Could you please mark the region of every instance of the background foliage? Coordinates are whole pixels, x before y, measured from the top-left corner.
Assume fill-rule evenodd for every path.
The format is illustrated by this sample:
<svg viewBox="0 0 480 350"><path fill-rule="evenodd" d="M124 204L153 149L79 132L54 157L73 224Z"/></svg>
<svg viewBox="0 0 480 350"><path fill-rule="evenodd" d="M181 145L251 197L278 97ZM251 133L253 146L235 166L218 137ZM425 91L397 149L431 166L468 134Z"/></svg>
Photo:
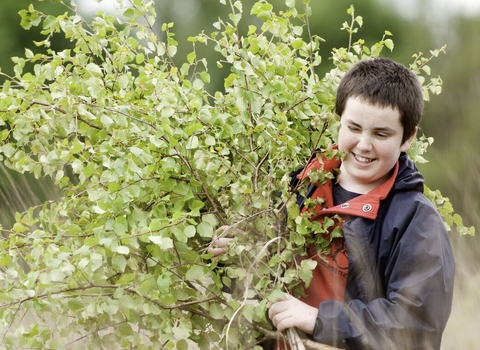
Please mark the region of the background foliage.
<svg viewBox="0 0 480 350"><path fill-rule="evenodd" d="M334 87L344 70L361 55L379 54L369 44L365 51L361 42L348 46L351 33L362 19L354 16L347 19L344 32L324 27L344 37L346 49L335 51L333 62L329 60L331 48L313 33L321 33L290 2L274 4L285 11L272 19L269 4L227 4L222 20L212 19L217 34L195 36L188 41L178 39L177 28L165 20L159 30L154 24L155 9L137 1L135 8L126 9L121 25L106 13L90 22L72 12L36 19L35 11L23 12L23 25L45 31L37 41L48 40L16 56L12 77L3 84L2 109L6 123L2 132L4 163L22 172L30 172L41 178L51 176L66 196L57 201L58 192L44 194L55 200L16 218L10 237L3 247L10 253L2 257L4 292L4 344L13 346L18 339L31 346L50 342L52 348L65 341L57 336L69 335L68 343L83 340L87 333L92 348L115 342L122 346L144 342L147 337L156 345L170 344L173 338L190 338L194 341L223 341L216 335L241 326L227 321L245 319L252 324L247 337L255 336L253 323L268 327L263 320L264 305L245 305L245 296L266 297L272 290L293 279L295 271L288 271L273 287L268 281L279 272L273 268L291 257L273 254L264 247L283 248L276 237L278 229L277 199L269 194L279 189L284 203L288 197L285 173L305 162L316 146L328 147L335 133L335 118L331 111ZM233 264L238 268L221 268L205 263L203 253L216 226L233 222L256 233L255 242L240 240L234 250L244 259ZM235 289L237 296L227 302L221 294L222 282L228 284L233 279L256 286L251 290ZM28 309L47 317L45 326L14 327ZM458 219L440 194L438 203L451 224ZM308 219L289 222L290 228L307 232ZM65 33L69 43L56 49L50 39L61 36ZM17 258L24 258L31 271L15 268ZM300 234L291 249L301 249L306 238ZM366 43L382 40L385 27ZM389 34L378 45L392 48ZM412 152L421 156L426 139ZM298 271L307 280L309 265ZM208 329L208 336L199 336L197 329ZM161 5L157 2L159 17L166 16ZM254 254L247 254L254 243L258 244ZM52 322L60 333L51 334ZM49 313L63 315L50 320ZM439 89L434 79L431 90ZM253 5L253 17L246 16ZM176 348L187 346L182 340ZM233 344L241 341L230 336ZM314 25L326 25L318 19Z"/></svg>

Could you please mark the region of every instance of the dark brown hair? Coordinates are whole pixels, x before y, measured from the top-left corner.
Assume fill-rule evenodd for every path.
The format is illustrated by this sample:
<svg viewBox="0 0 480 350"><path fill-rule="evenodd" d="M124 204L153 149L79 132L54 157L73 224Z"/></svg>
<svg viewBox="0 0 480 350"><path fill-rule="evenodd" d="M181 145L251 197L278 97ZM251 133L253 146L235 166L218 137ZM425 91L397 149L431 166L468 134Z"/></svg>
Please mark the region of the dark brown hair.
<svg viewBox="0 0 480 350"><path fill-rule="evenodd" d="M337 90L335 112L340 116L343 114L348 98L359 98L373 105L398 109L400 113L400 121L404 128L402 143L404 142L415 133L415 128L419 125L423 112L424 106L422 88L418 78L414 72L402 65L388 58L374 58L360 61L351 68L342 79Z"/></svg>

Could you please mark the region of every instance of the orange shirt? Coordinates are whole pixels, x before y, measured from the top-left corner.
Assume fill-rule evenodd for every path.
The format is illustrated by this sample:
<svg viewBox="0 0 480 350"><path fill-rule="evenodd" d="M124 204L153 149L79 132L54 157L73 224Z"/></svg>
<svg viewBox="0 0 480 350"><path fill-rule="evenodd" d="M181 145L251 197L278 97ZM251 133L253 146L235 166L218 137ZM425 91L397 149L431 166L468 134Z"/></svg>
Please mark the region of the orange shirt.
<svg viewBox="0 0 480 350"><path fill-rule="evenodd" d="M312 281L315 281L316 288L309 288L307 287L305 291L307 295L300 300L314 307L318 308L320 302L330 299L335 299L340 301L344 301L344 296L346 284L348 267L348 259L344 238L334 238L330 246L331 254L319 256L316 250L312 245L307 251L307 258L313 258L317 263L317 267L312 271L313 275ZM322 289L317 287L322 285Z"/></svg>

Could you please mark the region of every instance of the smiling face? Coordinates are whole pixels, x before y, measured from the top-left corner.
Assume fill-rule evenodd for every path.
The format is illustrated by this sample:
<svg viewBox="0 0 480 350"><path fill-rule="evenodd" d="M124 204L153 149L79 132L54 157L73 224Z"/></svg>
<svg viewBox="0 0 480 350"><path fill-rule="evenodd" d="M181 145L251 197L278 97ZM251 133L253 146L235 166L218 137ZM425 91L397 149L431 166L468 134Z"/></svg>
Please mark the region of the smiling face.
<svg viewBox="0 0 480 350"><path fill-rule="evenodd" d="M359 98L349 98L341 117L338 145L340 150L344 151L346 156L341 165L338 180L341 186L350 191L358 193L366 193L384 183L388 178L401 153L408 150L413 140L415 133L402 144L403 131L404 129L400 121L400 112L390 107L382 107L373 105Z"/></svg>

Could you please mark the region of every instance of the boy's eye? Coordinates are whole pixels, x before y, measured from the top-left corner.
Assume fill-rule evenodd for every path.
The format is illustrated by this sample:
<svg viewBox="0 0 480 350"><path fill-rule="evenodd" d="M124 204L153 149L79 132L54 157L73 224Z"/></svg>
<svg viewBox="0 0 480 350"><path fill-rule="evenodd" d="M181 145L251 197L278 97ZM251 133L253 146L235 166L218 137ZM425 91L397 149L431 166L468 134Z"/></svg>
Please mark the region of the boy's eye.
<svg viewBox="0 0 480 350"><path fill-rule="evenodd" d="M389 136L387 134L383 133L376 133L376 137L377 136L381 138L386 138Z"/></svg>
<svg viewBox="0 0 480 350"><path fill-rule="evenodd" d="M360 128L355 126L348 126L348 129L351 131L360 131Z"/></svg>

